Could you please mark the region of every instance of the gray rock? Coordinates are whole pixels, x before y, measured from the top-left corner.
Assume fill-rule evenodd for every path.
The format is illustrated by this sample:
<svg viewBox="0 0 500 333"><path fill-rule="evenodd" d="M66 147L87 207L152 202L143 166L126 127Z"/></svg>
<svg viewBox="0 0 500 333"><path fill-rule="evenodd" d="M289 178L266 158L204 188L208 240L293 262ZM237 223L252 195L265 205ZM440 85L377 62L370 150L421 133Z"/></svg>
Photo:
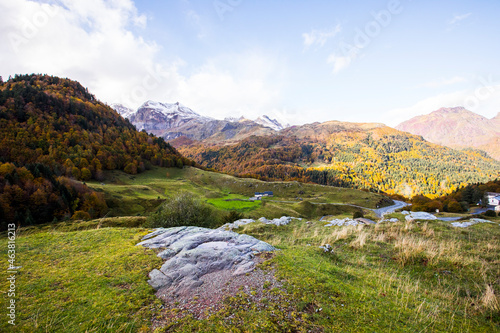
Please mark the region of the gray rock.
<svg viewBox="0 0 500 333"><path fill-rule="evenodd" d="M264 217L260 218L256 221L252 219L241 219L236 221L232 223L228 223L220 227L219 229L224 230L230 230L239 228L241 226L252 223L258 222L270 225L274 225L279 226L288 225L293 219L302 220L301 218L282 216L281 218L277 218L270 220L269 220Z"/></svg>
<svg viewBox="0 0 500 333"><path fill-rule="evenodd" d="M438 219L433 215L429 213L423 212L411 212L405 216L406 221L415 220L434 220Z"/></svg>
<svg viewBox="0 0 500 333"><path fill-rule="evenodd" d="M203 282L199 280L203 275L223 270L230 270L234 276L245 274L255 269L254 254L266 251L275 251L274 247L251 236L238 234L234 232L220 229L215 230L196 227L177 227L175 228L159 228L152 233L144 237L142 242L136 245L149 248L164 249L157 255L166 261L159 270L156 269L150 272L148 282L154 289L171 288L177 292L184 292L199 287Z"/></svg>
<svg viewBox="0 0 500 333"><path fill-rule="evenodd" d="M319 248L324 250L324 252L333 252L333 249L331 245L330 244L326 244L324 245L319 247Z"/></svg>
<svg viewBox="0 0 500 333"><path fill-rule="evenodd" d="M362 223L363 223L367 225L374 224L375 224L377 223L369 219L365 218L357 218L354 220Z"/></svg>

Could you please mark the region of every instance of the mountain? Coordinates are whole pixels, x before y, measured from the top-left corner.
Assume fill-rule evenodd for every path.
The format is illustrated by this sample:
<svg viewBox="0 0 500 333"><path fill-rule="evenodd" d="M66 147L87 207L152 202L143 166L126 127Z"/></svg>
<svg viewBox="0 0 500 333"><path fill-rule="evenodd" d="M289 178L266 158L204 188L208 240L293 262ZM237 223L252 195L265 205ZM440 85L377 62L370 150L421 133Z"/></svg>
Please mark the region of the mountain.
<svg viewBox="0 0 500 333"><path fill-rule="evenodd" d="M135 114L135 110L129 108L121 104L113 104L109 106L116 111L124 118L128 119L134 112Z"/></svg>
<svg viewBox="0 0 500 333"><path fill-rule="evenodd" d="M172 166L195 165L192 161L183 157L171 146L162 139L136 130L130 122L121 117L110 107L100 102L76 81L44 75L18 75L0 85L0 226L14 222L28 224L49 222L55 219L100 217L108 211L101 194L93 191L81 182L92 180L102 180L104 170L122 170L130 174L140 173L153 165Z"/></svg>
<svg viewBox="0 0 500 333"><path fill-rule="evenodd" d="M211 144L200 142L179 147L180 152L203 166L242 176L247 176L270 180L296 180L328 185L366 189L411 197L417 194L424 194L435 197L448 193L468 183L484 182L500 177L500 163L477 151L459 151L427 142L420 136L410 134L376 123L351 123L335 121L323 122L290 127L269 135L252 136L235 143Z"/></svg>
<svg viewBox="0 0 500 333"><path fill-rule="evenodd" d="M277 120L271 119L267 116L263 116L254 121L242 117L238 118L230 117L223 120L219 120L212 118L199 115L191 109L178 103L173 104L163 103L152 101L147 101L138 110L134 111L120 104L113 104L112 106L119 114L128 119L139 130L143 130L170 141L181 137L185 137L191 140L203 141L215 143L226 142L234 142L253 135L264 135L271 134L284 128Z"/></svg>
<svg viewBox="0 0 500 333"><path fill-rule="evenodd" d="M281 124L275 119L270 119L267 115L263 115L265 116L260 117L255 120L256 123L261 125L265 127L268 127L276 131L279 131L285 128L282 124Z"/></svg>
<svg viewBox="0 0 500 333"><path fill-rule="evenodd" d="M135 125L138 130L145 130L149 132L175 129L187 124L204 124L215 119L201 116L189 108L177 103L172 104L147 101L134 113L129 116L129 120Z"/></svg>
<svg viewBox="0 0 500 333"><path fill-rule="evenodd" d="M442 108L427 115L418 116L402 123L396 127L399 130L422 136L428 141L453 148L477 148L485 151L493 158L500 160L500 114L491 120L487 118L467 110L462 107L455 107L453 108Z"/></svg>

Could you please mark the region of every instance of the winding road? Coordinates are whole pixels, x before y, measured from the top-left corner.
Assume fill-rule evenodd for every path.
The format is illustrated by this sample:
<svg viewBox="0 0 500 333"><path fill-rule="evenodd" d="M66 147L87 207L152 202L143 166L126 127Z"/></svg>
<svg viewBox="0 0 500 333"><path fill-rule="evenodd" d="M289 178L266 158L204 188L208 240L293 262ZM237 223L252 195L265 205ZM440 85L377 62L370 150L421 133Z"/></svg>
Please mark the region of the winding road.
<svg viewBox="0 0 500 333"><path fill-rule="evenodd" d="M378 217L382 217L383 215L392 213L396 210L410 205L402 201L393 200L395 204L390 206L385 207L376 209L371 209ZM364 209L368 209L370 208L366 208Z"/></svg>

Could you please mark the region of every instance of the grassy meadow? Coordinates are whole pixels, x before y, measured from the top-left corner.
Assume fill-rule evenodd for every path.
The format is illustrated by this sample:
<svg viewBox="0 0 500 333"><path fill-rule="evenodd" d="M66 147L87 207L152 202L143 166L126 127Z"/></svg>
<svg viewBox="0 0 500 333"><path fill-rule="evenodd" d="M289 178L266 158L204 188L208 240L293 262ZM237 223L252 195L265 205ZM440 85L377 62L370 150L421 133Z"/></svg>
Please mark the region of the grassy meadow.
<svg viewBox="0 0 500 333"><path fill-rule="evenodd" d="M16 241L16 265L20 266L16 284L17 325L12 327L4 320L0 321L0 332L338 332L500 332L500 217L490 218L494 223L477 224L468 228L453 228L450 222L436 221L405 222L401 213L390 214L401 221L365 226L325 227L326 222L319 221L319 216L328 215L338 218L350 217L356 208L332 203L346 203L374 207L380 198L378 194L297 183L266 183L252 179L239 179L225 175L188 168L182 169L157 169L135 176L112 171L104 183L88 183L91 187L104 191L108 201L122 201L121 206L112 207L114 214L145 215L181 189L194 194L221 212L236 210L248 217L275 217L286 215L307 217L285 226L278 226L253 223L236 230L272 244L280 250L258 265L261 269L274 271L283 288L265 288L264 298L254 302L254 291L240 293L225 300L223 308L201 321L189 315L177 320L180 309L166 310L147 283L149 271L163 264L154 251L134 246L149 231L143 227L146 221L144 216L111 217L89 221L71 221L20 229ZM240 201L255 191L273 190L275 194L273 198L259 202ZM318 247L327 244L332 246L333 252L326 252ZM0 239L0 247L7 248L6 237ZM7 252L2 251L0 260L7 263ZM6 281L7 271L1 270L0 279ZM5 294L0 305L5 308L8 300Z"/></svg>
<svg viewBox="0 0 500 333"><path fill-rule="evenodd" d="M189 192L222 211L236 210L252 218L258 218L264 216L268 218L280 217L284 215L310 217L322 216L331 213L347 212L352 214L353 208L348 206L326 207L316 209L311 205L328 203L357 205L369 208L375 208L384 197L379 194L350 189L330 187L314 184L305 184L297 182L266 182L249 178L237 178L224 174L205 171L190 167L186 167L182 169L172 168L156 168L137 175L129 175L119 171L112 171L105 174L106 180L101 183L94 181L86 184L97 191L104 192L107 204L111 210L109 216L123 216L146 215L155 210L160 203L181 191ZM241 201L252 197L254 192L273 191L274 196L257 202Z"/></svg>

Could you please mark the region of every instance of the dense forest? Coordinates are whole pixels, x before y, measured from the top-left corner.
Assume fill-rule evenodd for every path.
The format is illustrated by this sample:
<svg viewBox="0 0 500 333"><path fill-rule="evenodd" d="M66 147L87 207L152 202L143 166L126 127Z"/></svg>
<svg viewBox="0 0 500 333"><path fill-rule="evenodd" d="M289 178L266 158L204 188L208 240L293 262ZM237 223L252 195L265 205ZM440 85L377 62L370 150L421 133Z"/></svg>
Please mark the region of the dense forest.
<svg viewBox="0 0 500 333"><path fill-rule="evenodd" d="M459 151L426 142L423 138L382 126L364 128L360 126L351 126L347 128L337 124L326 129L314 124L305 130L301 127L288 129L275 136L251 137L232 145L222 145L208 146L202 144L180 147L181 153L206 167L238 175L270 180L296 180L328 185L365 189L403 195L408 198L421 194L434 198L447 194L469 183L487 182L500 176L500 163L488 157L484 152L476 150Z"/></svg>
<svg viewBox="0 0 500 333"><path fill-rule="evenodd" d="M180 167L195 163L183 157L172 147L162 139L140 132L108 106L100 102L82 86L78 82L45 75L20 75L0 83L0 218L3 227L5 223L16 222L25 225L52 221L53 219L76 218L93 218L101 216L108 210L104 198L83 184L89 179L103 180L103 170L122 170L130 174L140 173L154 165L172 167Z"/></svg>
<svg viewBox="0 0 500 333"><path fill-rule="evenodd" d="M449 194L432 200L431 198L421 195L416 196L412 198L412 211L420 211L435 212L436 210L455 213L460 213L467 212L471 206L478 205L485 207L487 204L488 199L485 197L487 192L493 192L500 193L500 180L497 179L486 183L469 184L456 190Z"/></svg>

